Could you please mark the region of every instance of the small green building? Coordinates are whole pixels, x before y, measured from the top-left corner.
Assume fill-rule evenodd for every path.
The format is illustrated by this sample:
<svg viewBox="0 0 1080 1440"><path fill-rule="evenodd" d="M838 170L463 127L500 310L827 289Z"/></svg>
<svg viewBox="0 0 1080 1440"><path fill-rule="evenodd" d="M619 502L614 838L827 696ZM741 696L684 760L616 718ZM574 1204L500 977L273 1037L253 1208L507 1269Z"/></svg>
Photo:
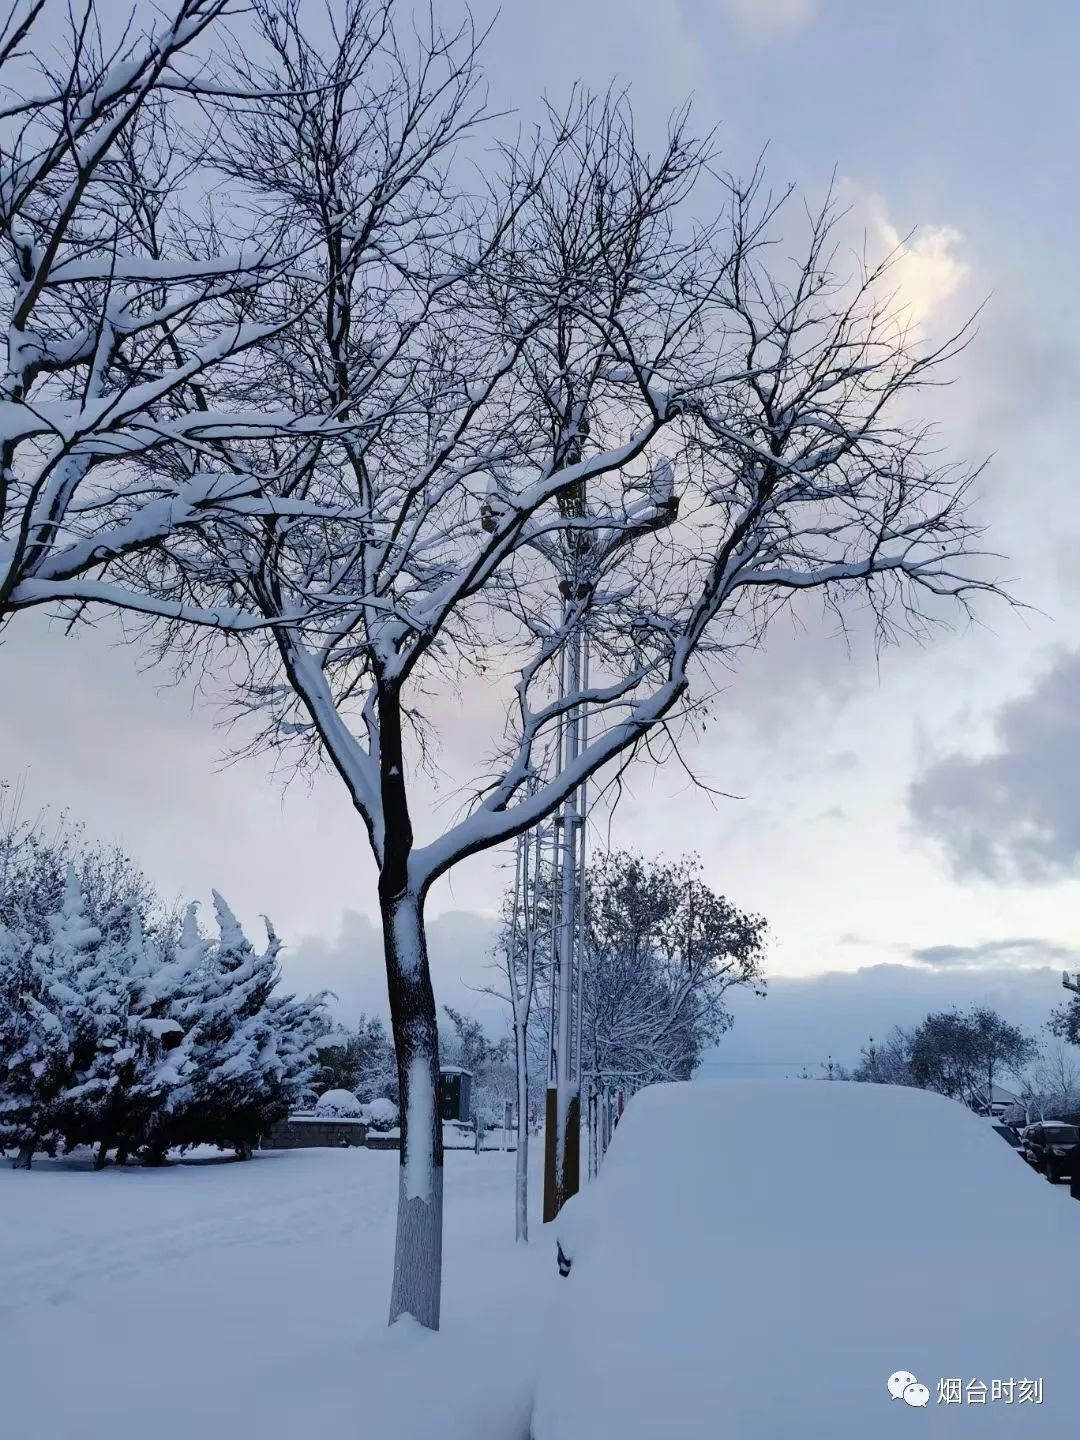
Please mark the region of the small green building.
<svg viewBox="0 0 1080 1440"><path fill-rule="evenodd" d="M442 1120L469 1122L472 1113L471 1098L472 1072L457 1066L447 1065L440 1068Z"/></svg>

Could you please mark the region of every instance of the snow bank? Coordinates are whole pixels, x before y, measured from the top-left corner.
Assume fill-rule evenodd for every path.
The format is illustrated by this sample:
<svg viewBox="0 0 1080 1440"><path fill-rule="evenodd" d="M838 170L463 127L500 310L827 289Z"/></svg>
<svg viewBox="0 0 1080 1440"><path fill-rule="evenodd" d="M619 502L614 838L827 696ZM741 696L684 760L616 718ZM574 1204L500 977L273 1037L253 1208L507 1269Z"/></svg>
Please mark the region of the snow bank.
<svg viewBox="0 0 1080 1440"><path fill-rule="evenodd" d="M1065 1437L1076 1434L1075 1313L1080 1283L1080 1205L1039 1177L982 1121L955 1102L911 1089L824 1082L724 1081L653 1087L633 1097L596 1183L570 1204L555 1226L574 1265L563 1285L554 1337L544 1353L533 1424L535 1440L787 1440L885 1440L891 1436ZM921 1418L887 1392L887 1378L901 1369L913 1373L931 1394ZM1043 1379L1043 1403L989 1401L993 1380ZM985 1382L987 1404L938 1404L941 1379Z"/></svg>

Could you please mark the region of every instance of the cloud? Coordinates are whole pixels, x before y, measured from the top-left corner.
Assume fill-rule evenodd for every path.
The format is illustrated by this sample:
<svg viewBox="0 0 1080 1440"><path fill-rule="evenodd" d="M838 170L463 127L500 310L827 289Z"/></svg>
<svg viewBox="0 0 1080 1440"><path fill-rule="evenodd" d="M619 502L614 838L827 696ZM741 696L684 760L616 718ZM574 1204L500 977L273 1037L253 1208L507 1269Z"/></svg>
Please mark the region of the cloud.
<svg viewBox="0 0 1080 1440"><path fill-rule="evenodd" d="M724 10L743 34L753 39L769 39L801 30L815 18L817 11L817 0L722 0Z"/></svg>
<svg viewBox="0 0 1080 1440"><path fill-rule="evenodd" d="M1005 938L968 946L941 944L912 949L910 953L913 959L936 968L961 968L1013 966L1018 969L1043 968L1055 964L1062 968L1076 967L1080 959L1080 949L1037 938L1019 938Z"/></svg>
<svg viewBox="0 0 1080 1440"><path fill-rule="evenodd" d="M813 823L824 821L846 821L850 818L848 811L841 806L837 805L833 805L819 812L813 816Z"/></svg>
<svg viewBox="0 0 1080 1440"><path fill-rule="evenodd" d="M369 916L348 909L342 914L338 936L332 940L311 936L283 953L283 982L302 994L327 989L336 996L330 1007L345 1024L354 1023L362 1012L389 1016L381 932ZM496 918L480 912L458 910L445 912L427 921L429 955L437 1005L449 1004L481 1019L493 1033L499 1033L505 1024L507 1009L497 997L481 993L485 987L497 984L498 977L491 964L491 950L496 934Z"/></svg>
<svg viewBox="0 0 1080 1440"><path fill-rule="evenodd" d="M886 199L849 176L840 182L839 193L845 198L848 209L843 232L858 249L861 232L870 263L891 259L883 284L894 296L894 307L899 319L921 326L927 325L968 281L972 267L960 252L965 240L961 231L949 224L920 223L912 228L899 228L893 219Z"/></svg>
<svg viewBox="0 0 1080 1440"><path fill-rule="evenodd" d="M993 752L979 759L954 752L931 762L909 789L909 812L916 828L942 845L956 875L1037 883L1073 877L1080 861L1080 769L1075 761L1080 734L1080 653L1062 652L1026 695L1008 702L999 711L994 724L996 743Z"/></svg>
<svg viewBox="0 0 1080 1440"><path fill-rule="evenodd" d="M888 217L883 202L876 200L873 205L876 232L886 252L894 256L889 276L890 283L896 287L899 310L916 325L926 323L962 285L970 275L970 266L955 253L964 241L961 232L948 225L921 225L905 239Z"/></svg>

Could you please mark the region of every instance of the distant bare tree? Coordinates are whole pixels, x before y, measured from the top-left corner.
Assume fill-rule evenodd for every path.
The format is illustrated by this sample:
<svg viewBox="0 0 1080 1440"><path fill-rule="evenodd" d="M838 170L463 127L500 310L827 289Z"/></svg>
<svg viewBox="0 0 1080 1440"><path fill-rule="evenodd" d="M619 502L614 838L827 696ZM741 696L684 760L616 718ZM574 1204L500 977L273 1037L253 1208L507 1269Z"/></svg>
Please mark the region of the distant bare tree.
<svg viewBox="0 0 1080 1440"><path fill-rule="evenodd" d="M1018 1078L1016 1115L1007 1114L1006 1118L1028 1124L1038 1120L1063 1118L1080 1114L1080 1069L1068 1045L1059 1038L1047 1047L1043 1046Z"/></svg>
<svg viewBox="0 0 1080 1440"><path fill-rule="evenodd" d="M1038 1048L1034 1038L987 1006L974 1006L965 1014L954 1010L933 1013L907 1031L896 1026L882 1047L870 1041L852 1078L929 1089L958 1100L982 1112L990 1113L995 1088L1003 1075L1019 1078L1037 1057Z"/></svg>
<svg viewBox="0 0 1080 1440"><path fill-rule="evenodd" d="M860 1058L851 1075L854 1080L874 1083L915 1086L916 1082L912 1073L909 1057L910 1034L898 1026L894 1026L884 1041L876 1041L872 1036L862 1049Z"/></svg>

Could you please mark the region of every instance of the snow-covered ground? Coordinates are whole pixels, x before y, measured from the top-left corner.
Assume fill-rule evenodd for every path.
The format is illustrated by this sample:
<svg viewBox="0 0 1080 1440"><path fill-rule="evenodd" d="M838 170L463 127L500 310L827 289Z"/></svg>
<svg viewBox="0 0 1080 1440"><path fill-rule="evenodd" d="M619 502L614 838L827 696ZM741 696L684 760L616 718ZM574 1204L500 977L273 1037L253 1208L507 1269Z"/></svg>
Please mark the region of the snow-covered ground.
<svg viewBox="0 0 1080 1440"><path fill-rule="evenodd" d="M390 1440L527 1440L535 1391L537 1440L861 1440L868 1435L1055 1437L1075 1434L1075 1317L1080 1276L1080 1204L1032 1172L989 1126L950 1102L920 1092L793 1081L660 1086L633 1099L600 1176L559 1223L575 1256L570 1278L557 1278L553 1237L534 1218L532 1247L513 1246L513 1154L447 1154L443 1331L386 1326L399 1155L358 1149L262 1153L247 1165L210 1157L160 1170L105 1170L46 1160L26 1174L0 1165L0 1433L36 1440L284 1440L346 1436ZM1043 1403L937 1404L937 1380L946 1376L961 1382L1043 1378ZM885 1390L888 1375L907 1370L930 1390L922 1418ZM533 1153L534 1203L538 1205L543 1156Z"/></svg>
<svg viewBox="0 0 1080 1440"><path fill-rule="evenodd" d="M30 1440L292 1440L307 1436L371 1436L378 1440L522 1440L527 1433L533 1367L546 1305L559 1286L548 1239L523 1252L513 1245L513 1154L447 1155L443 1331L436 1337L409 1327L386 1328L399 1155L358 1149L264 1153L245 1165L214 1158L155 1171L135 1168L94 1173L44 1161L25 1174L0 1163L0 1430Z"/></svg>

